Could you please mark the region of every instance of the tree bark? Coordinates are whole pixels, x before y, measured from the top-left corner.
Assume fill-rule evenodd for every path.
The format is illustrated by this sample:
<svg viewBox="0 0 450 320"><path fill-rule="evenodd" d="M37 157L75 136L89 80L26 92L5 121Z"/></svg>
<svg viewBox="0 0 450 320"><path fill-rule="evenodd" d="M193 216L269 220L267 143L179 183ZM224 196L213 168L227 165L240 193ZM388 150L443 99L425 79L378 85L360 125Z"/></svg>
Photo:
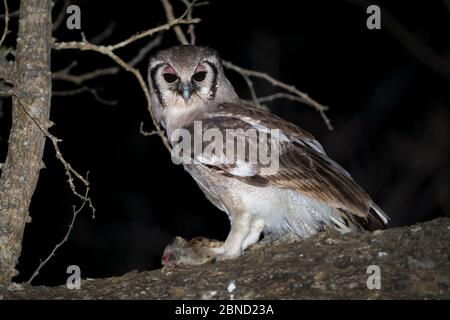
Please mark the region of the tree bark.
<svg viewBox="0 0 450 320"><path fill-rule="evenodd" d="M20 255L23 235L26 223L30 221L28 210L38 179L40 170L43 166L42 158L45 144L45 136L38 123L44 131L48 129L51 97L51 84L50 61L52 24L51 19L51 0L22 0L20 7L19 29L17 43L14 82L14 94L12 100L12 126L9 139L8 151L2 174L0 178L0 284L7 284L19 272L15 269Z"/></svg>

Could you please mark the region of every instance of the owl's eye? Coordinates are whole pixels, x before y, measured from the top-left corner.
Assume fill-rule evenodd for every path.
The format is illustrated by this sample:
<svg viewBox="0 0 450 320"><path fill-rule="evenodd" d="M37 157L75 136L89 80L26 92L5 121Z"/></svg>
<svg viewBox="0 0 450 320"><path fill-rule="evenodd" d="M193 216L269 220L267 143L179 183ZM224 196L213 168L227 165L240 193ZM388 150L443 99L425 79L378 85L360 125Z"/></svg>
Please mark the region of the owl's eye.
<svg viewBox="0 0 450 320"><path fill-rule="evenodd" d="M172 83L176 81L177 79L178 81L178 76L176 74L172 73L164 73L163 76L164 80L168 83Z"/></svg>
<svg viewBox="0 0 450 320"><path fill-rule="evenodd" d="M206 77L206 72L204 71L199 71L201 72L196 72L192 77L195 81L199 82L203 81Z"/></svg>

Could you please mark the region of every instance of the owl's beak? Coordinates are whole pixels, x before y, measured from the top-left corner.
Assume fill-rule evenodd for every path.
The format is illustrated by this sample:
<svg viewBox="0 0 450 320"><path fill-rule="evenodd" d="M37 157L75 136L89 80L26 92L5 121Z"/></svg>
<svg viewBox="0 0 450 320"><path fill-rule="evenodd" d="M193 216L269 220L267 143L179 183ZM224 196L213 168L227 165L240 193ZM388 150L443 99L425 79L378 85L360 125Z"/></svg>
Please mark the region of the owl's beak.
<svg viewBox="0 0 450 320"><path fill-rule="evenodd" d="M182 93L181 91L182 96L186 103L187 103L190 97L191 97L192 91L191 87L189 83L183 83L181 89Z"/></svg>

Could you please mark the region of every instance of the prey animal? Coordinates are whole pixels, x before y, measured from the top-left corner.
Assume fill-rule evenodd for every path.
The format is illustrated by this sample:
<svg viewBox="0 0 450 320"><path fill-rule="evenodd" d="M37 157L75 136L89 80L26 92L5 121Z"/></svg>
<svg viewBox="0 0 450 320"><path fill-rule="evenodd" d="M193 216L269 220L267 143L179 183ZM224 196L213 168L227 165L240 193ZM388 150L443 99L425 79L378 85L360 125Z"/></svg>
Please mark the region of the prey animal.
<svg viewBox="0 0 450 320"><path fill-rule="evenodd" d="M231 224L229 235L224 242L214 246L203 246L198 242L191 244L177 240L165 253L169 264L175 260L171 255L171 248L190 248L190 259L184 259L185 264L197 264L212 259L216 260L236 258L249 246L259 241L262 233L266 236L279 236L290 234L305 238L331 226L341 232L378 229L387 225L389 218L382 210L354 180L350 174L328 156L319 142L307 131L275 115L242 101L225 75L219 56L215 50L205 47L183 45L160 51L151 58L148 73L149 90L151 94L152 110L157 122L165 129L171 145L175 148L180 142L179 130L190 133L194 140L198 135L194 130L200 130L203 138L209 129L221 133L225 140L211 154L197 153L191 150L183 155L183 167L193 178L209 200L218 208L227 213ZM277 151L276 170L268 170L268 165L258 160L250 163L248 153L261 145L268 146L265 151ZM238 140L246 142L244 158L234 157L232 161L225 161L224 156L230 148L237 149L233 142ZM257 134L251 137L245 133L253 129ZM208 142L202 141L202 147Z"/></svg>

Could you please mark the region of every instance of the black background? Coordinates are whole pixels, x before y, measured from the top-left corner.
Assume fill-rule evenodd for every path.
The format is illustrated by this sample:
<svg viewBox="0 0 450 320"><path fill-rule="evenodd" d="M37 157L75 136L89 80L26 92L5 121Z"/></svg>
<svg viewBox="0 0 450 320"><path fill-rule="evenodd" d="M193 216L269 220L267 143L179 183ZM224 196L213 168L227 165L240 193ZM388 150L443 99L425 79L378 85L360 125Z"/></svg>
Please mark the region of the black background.
<svg viewBox="0 0 450 320"><path fill-rule="evenodd" d="M305 105L283 100L269 104L272 111L310 131L323 144L329 155L346 168L372 197L392 218L392 226L400 226L450 215L449 116L449 83L450 45L449 41L450 9L443 1L424 2L396 1L381 1L382 15L387 12L395 19L382 24L382 30L367 30L366 3L357 1L312 0L308 1L265 1L210 0L210 4L195 9L194 15L202 19L196 30L198 44L210 46L218 50L223 58L243 67L264 71L276 78L295 86L331 109L328 114L336 130L329 131L316 111ZM64 141L60 145L66 159L81 173L90 172L93 202L97 210L95 220L87 209L80 214L69 240L43 270L34 283L52 285L65 282L67 265L80 265L83 277L95 278L119 275L132 270L149 270L159 268L162 250L177 235L189 238L200 235L224 240L229 229L228 218L208 201L182 167L172 164L170 156L157 136L144 137L138 132L142 120L146 130L153 130L143 94L132 75L122 72L116 76L102 77L86 84L103 90L99 92L103 99L118 100L118 106L102 105L87 93L71 97L53 97L51 119L57 124L50 131ZM43 170L30 209L33 222L27 225L17 281L27 280L39 263L63 237L72 216L72 206L80 203L71 193L62 165L55 157L51 144L47 143L44 159L47 168ZM112 35L101 44L114 43L165 22L164 12L159 1L97 1L72 1L81 7L82 30L89 40L99 34L113 21L117 23ZM75 60L79 62L73 74L114 65L112 60L97 53L73 51L52 52L52 70L60 70ZM6 157L8 134L11 122L10 101L3 99L0 111L0 162ZM64 23L53 36L60 41L80 40L80 31L67 29ZM243 78L231 71L225 71L241 97L250 98ZM131 59L150 39L146 38L116 52L126 60ZM259 96L277 92L271 85L255 80ZM178 43L170 30L164 34L162 49ZM54 81L54 91L76 88L73 84ZM182 2L173 0L178 16L184 9ZM145 76L148 61L147 57L138 67ZM64 1L58 1L54 9L54 17L61 9ZM11 21L13 32L17 27L17 17ZM6 44L15 45L12 33ZM409 34L419 41L411 43ZM428 55L432 51L438 58Z"/></svg>

